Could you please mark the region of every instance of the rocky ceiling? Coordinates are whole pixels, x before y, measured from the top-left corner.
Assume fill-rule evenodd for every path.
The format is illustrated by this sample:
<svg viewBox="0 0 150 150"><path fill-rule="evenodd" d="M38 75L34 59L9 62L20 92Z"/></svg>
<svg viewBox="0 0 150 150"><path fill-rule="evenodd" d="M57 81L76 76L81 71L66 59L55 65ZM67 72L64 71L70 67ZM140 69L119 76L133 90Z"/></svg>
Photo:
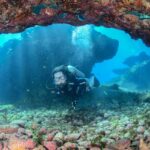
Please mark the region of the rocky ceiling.
<svg viewBox="0 0 150 150"><path fill-rule="evenodd" d="M22 31L27 28L36 25L48 25L54 23L64 23L71 24L77 26L87 24L103 25L103 26L116 28L121 29L129 33L132 37L136 39L141 38L150 47L150 0L0 0L0 33L9 33L18 32Z"/></svg>

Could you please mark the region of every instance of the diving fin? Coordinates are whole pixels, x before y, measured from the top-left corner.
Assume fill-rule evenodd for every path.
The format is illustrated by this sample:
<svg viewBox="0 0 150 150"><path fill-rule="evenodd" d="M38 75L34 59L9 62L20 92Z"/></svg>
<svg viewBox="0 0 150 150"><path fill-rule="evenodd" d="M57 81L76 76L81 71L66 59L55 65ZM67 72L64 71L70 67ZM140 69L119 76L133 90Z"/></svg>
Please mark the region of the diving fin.
<svg viewBox="0 0 150 150"><path fill-rule="evenodd" d="M95 87L99 87L100 85L100 83L98 79L93 75L92 75L89 80L89 84L91 88Z"/></svg>

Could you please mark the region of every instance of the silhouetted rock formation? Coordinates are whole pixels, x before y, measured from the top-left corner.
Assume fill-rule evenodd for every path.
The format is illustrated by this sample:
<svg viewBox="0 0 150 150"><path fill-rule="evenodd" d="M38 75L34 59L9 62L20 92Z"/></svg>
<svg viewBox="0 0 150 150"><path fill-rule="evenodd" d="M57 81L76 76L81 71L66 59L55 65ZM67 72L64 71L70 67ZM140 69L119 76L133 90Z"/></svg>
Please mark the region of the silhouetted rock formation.
<svg viewBox="0 0 150 150"><path fill-rule="evenodd" d="M150 56L145 53L146 52L142 52L137 56L132 56L127 58L123 63L128 66L130 67L143 62L146 61L150 60Z"/></svg>
<svg viewBox="0 0 150 150"><path fill-rule="evenodd" d="M150 60L146 60L148 61L142 61L144 62L135 65L129 68L128 71L121 76L118 80L118 82L121 86L126 88L130 90L130 89L135 90L149 90L150 88L150 82L149 78L150 74Z"/></svg>
<svg viewBox="0 0 150 150"><path fill-rule="evenodd" d="M88 49L80 47L80 48L72 43L72 32L74 27L67 25L62 28L62 25L56 25L46 28L41 28L39 27L27 32L22 33L22 40L11 40L1 47L0 53L1 57L3 54L3 60L1 60L0 69L0 82L2 87L0 87L0 96L5 99L9 100L18 99L22 101L22 98L28 99L29 102L37 101L38 98L41 102L44 100L50 100L50 92L49 88L52 86L51 73L53 68L59 65L66 64L70 64L75 66L85 73L87 77L89 76L93 65L97 62L112 58L116 54L118 46L118 42L107 37L93 30L91 32L91 40L93 47ZM102 45L97 41L101 41L104 43ZM59 36L57 35L59 31Z"/></svg>

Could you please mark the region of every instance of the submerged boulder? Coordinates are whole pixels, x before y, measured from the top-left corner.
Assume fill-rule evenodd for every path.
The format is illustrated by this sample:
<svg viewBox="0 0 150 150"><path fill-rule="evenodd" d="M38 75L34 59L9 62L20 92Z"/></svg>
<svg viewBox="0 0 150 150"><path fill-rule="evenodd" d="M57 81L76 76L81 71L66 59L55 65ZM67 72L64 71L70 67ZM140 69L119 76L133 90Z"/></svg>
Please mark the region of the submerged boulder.
<svg viewBox="0 0 150 150"><path fill-rule="evenodd" d="M133 90L149 90L150 86L150 82L149 78L150 74L150 61L148 60L149 61L145 61L139 64L132 66L134 67L129 68L127 72L121 76L118 80L118 84L120 84L120 86Z"/></svg>
<svg viewBox="0 0 150 150"><path fill-rule="evenodd" d="M4 61L0 65L0 80L2 87L0 85L0 98L5 100L3 102L10 101L15 101L19 100L33 106L41 105L45 101L50 99L50 89L53 85L51 75L53 68L59 65L66 64L70 64L76 67L85 73L87 77L89 76L93 65L97 62L101 62L107 59L109 59L115 56L117 52L118 45L118 41L111 39L104 35L96 31L91 27L90 29L89 40L91 44L90 47L83 47L80 42L79 45L75 45L72 41L72 35L75 28L71 26L67 25L61 26L63 25L54 25L47 28L43 28L37 27L31 31L23 32L22 35L22 39L18 40L11 40L7 42L4 46L0 48L1 49L0 54L4 55L5 57ZM41 40L42 35L43 36L42 43ZM59 30L59 36L57 35Z"/></svg>

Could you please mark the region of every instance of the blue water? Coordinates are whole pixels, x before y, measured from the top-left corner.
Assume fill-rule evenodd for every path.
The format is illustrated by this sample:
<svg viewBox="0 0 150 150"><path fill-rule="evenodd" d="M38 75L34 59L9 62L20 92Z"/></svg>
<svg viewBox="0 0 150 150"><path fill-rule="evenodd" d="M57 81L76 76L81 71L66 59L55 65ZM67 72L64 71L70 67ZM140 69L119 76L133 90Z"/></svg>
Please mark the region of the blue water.
<svg viewBox="0 0 150 150"><path fill-rule="evenodd" d="M149 144L150 131L149 128L150 123L149 119L150 113L150 96L149 92L150 86L150 48L145 45L141 39L135 40L131 38L128 34L123 31L110 28L101 27L97 27L90 25L80 27L76 27L69 25L56 24L51 26L43 27L36 26L32 28L27 29L23 32L15 34L1 34L0 37L0 138L1 136L0 147L7 147L9 144L10 150L12 147L23 149L22 146L25 142L28 146L34 143L34 147L45 149L42 145L52 150L62 147L70 147L64 149L72 149L73 146L82 149L101 149L108 146L114 149L121 147L120 150L131 148L135 150L139 149L139 141L144 140L144 148ZM71 95L65 97L64 95L52 96L51 90L54 90L54 82L52 79L52 70L57 66L62 64L74 66L84 73L86 77L90 77L92 72L98 78L101 84L100 86L91 90L83 96L75 98ZM119 73L113 71L117 68ZM78 104L73 105L73 101Z"/></svg>
<svg viewBox="0 0 150 150"><path fill-rule="evenodd" d="M130 56L134 55L138 55L139 53L143 51L147 53L148 54L150 54L150 47L147 47L143 42L141 39L136 40L131 38L131 36L123 31L117 29L101 27L95 27L95 31L96 30L104 34L113 39L115 39L119 41L119 45L117 54L113 59L105 61L102 63L98 63L93 67L93 71L100 80L101 78L101 82L104 83L110 82L113 77L116 77L116 74L113 73L113 69L116 68L126 68L126 64L125 66L122 62L127 58Z"/></svg>
<svg viewBox="0 0 150 150"><path fill-rule="evenodd" d="M123 31L110 28L100 27L96 27L92 25L88 25L79 27L75 27L70 25L63 25L58 24L50 26L42 27L36 26L25 30L24 32L13 34L1 34L0 37L0 98L4 101L8 100L12 100L33 99L49 99L49 92L46 87L50 88L54 86L51 77L51 73L53 68L59 65L66 64L73 65L86 74L88 78L92 72L97 77L102 85L108 84L115 80L116 85L121 82L120 86L126 86L126 88L131 87L135 89L141 89L145 90L149 89L150 85L148 81L149 72L147 68L149 64L146 65L147 69L143 68L140 72L138 69L136 74L131 75L124 80L126 82L121 81L123 77L115 73L114 74L114 69L122 69L126 68L131 69L126 65L122 63L130 56L138 56L141 52L145 52L149 57L150 53L150 48L145 45L141 39L135 40L131 38L128 34ZM143 71L145 75L143 77ZM116 77L118 79L116 82Z"/></svg>
<svg viewBox="0 0 150 150"><path fill-rule="evenodd" d="M104 82L104 84L110 81L114 77L116 77L116 74L113 73L113 69L116 68L120 68L125 67L127 66L122 63L127 57L134 55L138 55L138 54L143 51L147 53L148 54L150 54L150 48L146 46L142 40L141 39L137 39L137 40L131 38L131 36L123 31L117 29L102 27L94 27L95 30L113 39L115 39L119 41L119 45L117 55L110 60L107 60L101 63L96 63L93 67L92 71L103 84ZM72 42L75 46L79 47L89 53L91 45L90 36L90 31L93 26L89 25L85 25L87 26L73 28L75 29L74 30L72 34L72 41L69 42ZM3 46L8 41L12 39L16 39L19 40L22 38L21 35L23 33L18 33L14 34L1 34L0 37L0 46ZM14 50L9 49L11 50L6 52L2 55L1 56L1 60L5 59L6 56ZM27 28L25 32L29 33L31 32L37 28L43 28L41 27L36 27L28 29ZM40 36L47 38L48 34L47 36L48 33L43 32ZM62 27L67 27L64 25L62 25ZM55 24L53 27L55 28ZM52 27L47 27L50 28ZM104 41L99 41L102 42Z"/></svg>

